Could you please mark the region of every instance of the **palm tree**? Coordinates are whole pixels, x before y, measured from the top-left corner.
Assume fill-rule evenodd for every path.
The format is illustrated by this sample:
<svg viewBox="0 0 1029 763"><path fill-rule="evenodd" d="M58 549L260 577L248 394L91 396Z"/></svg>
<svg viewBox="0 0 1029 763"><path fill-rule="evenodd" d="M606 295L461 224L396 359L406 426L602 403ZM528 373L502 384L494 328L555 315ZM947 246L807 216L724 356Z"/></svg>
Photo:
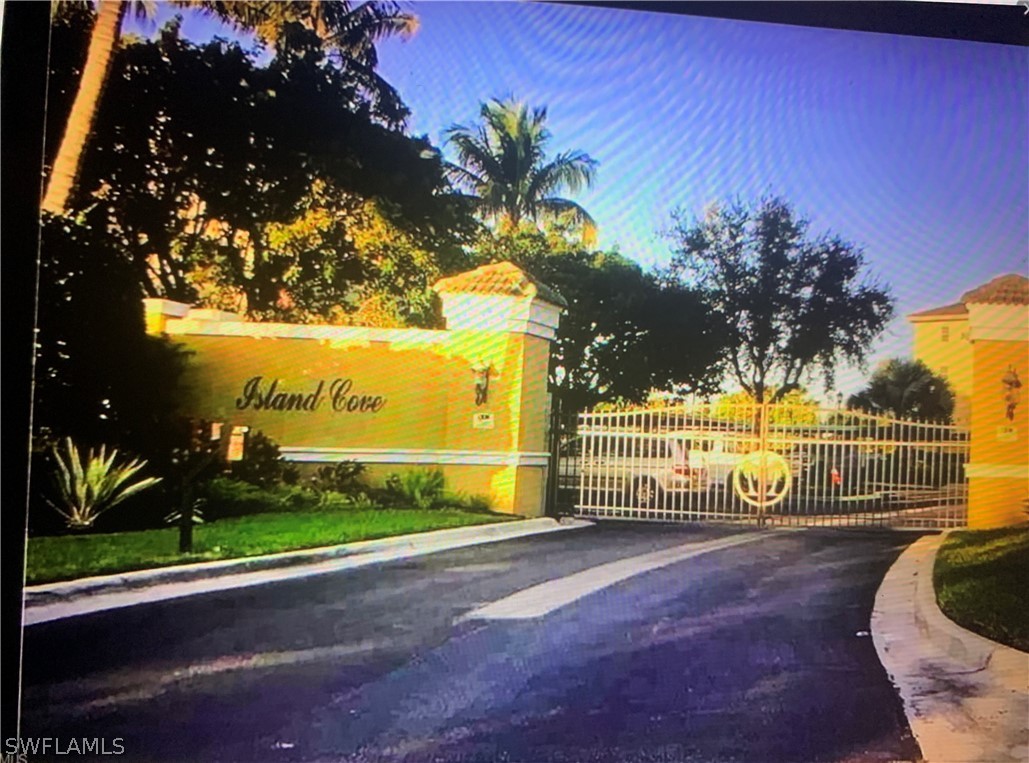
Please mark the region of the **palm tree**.
<svg viewBox="0 0 1029 763"><path fill-rule="evenodd" d="M392 122L403 121L403 108L397 93L374 72L377 59L374 45L377 40L392 34L411 34L418 26L411 14L401 13L395 3L372 0L355 7L346 0L296 0L292 2L245 2L241 0L176 0L176 5L195 8L215 16L234 27L252 29L266 42L274 43L285 23L297 21L316 33L342 64L348 66L375 106ZM41 208L52 214L64 214L77 180L83 154L94 123L103 89L109 73L124 17L130 9L139 15L152 16L156 7L153 0L98 0L98 13L91 35L83 72L54 162Z"/></svg>
<svg viewBox="0 0 1029 763"><path fill-rule="evenodd" d="M935 420L950 420L954 406L953 395L946 380L936 374L920 360L891 359L882 364L872 376L867 387L849 398L847 406L863 409L873 413L889 414L897 418L921 418Z"/></svg>
<svg viewBox="0 0 1029 763"><path fill-rule="evenodd" d="M564 189L574 193L591 185L595 177L596 161L582 151L569 151L558 154L552 161L546 162L545 150L551 136L545 125L547 113L545 108L530 109L524 104L513 100L501 101L495 99L481 105L482 124L473 126L453 125L446 132L447 142L456 148L459 163L447 165L448 175L455 184L468 190L482 215L497 224L516 227L524 220L536 221L565 217L582 227L584 239L595 236L596 224L592 217L576 202L554 195Z"/></svg>
<svg viewBox="0 0 1029 763"><path fill-rule="evenodd" d="M91 36L81 79L47 185L41 209L54 214L63 214L78 175L83 152L94 122L101 94L109 72L122 21L130 4L119 0L99 0L97 17ZM148 7L141 4L133 4L141 13Z"/></svg>
<svg viewBox="0 0 1029 763"><path fill-rule="evenodd" d="M298 23L316 34L334 62L353 76L379 114L392 124L400 124L407 115L398 93L375 71L378 65L376 42L397 35L407 39L418 30L418 17L401 11L398 5L390 0L374 0L356 5L347 0L209 0L205 4L217 15L253 32L266 43L274 44L281 39L285 26L291 23Z"/></svg>

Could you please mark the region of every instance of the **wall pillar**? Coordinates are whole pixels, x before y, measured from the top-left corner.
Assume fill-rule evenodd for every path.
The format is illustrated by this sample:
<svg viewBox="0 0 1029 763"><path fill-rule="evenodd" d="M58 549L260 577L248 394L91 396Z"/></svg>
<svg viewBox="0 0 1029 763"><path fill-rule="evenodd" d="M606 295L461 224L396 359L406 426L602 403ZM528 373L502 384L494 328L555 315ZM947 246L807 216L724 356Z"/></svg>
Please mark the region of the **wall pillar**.
<svg viewBox="0 0 1029 763"><path fill-rule="evenodd" d="M969 304L970 336L973 347L972 371L973 385L971 412L971 452L967 472L969 480L969 527L978 529L1012 525L1029 519L1022 504L1029 496L1029 306L1016 304Z"/></svg>
<svg viewBox="0 0 1029 763"><path fill-rule="evenodd" d="M548 373L551 345L566 301L558 294L510 263L499 263L441 280L434 287L441 299L447 329L457 343L465 344L464 356L477 357L471 373L487 375L488 392L484 401L477 400L467 419L451 417L448 432L449 446L475 439L474 429L486 421L502 417L508 425L503 446L512 456L507 466L491 476L490 493L496 509L527 516L543 515L549 457L547 446Z"/></svg>

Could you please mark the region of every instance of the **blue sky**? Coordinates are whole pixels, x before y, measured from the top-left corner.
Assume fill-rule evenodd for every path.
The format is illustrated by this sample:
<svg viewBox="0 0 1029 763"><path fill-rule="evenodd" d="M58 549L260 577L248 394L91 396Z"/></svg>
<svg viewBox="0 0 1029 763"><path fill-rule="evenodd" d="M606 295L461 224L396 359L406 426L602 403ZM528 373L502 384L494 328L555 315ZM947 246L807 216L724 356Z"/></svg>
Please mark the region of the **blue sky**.
<svg viewBox="0 0 1029 763"><path fill-rule="evenodd" d="M410 41L388 40L379 45L380 71L399 91L413 113L408 128L440 144L447 125L475 121L482 99L511 96L548 108L553 150L582 149L599 161L597 184L575 197L599 222L601 246L615 246L647 267L668 262L670 212L677 207L697 214L707 202L738 194L747 200L768 192L784 196L812 221L813 234L829 230L864 247L871 273L890 286L897 300L898 318L876 348L875 359L911 352L905 313L956 301L961 293L1002 273L1029 271L1029 50L1019 47L551 4L434 2L404 6L420 16L420 30ZM209 36L207 24L185 24L185 35ZM862 385L855 373L840 380L845 392Z"/></svg>

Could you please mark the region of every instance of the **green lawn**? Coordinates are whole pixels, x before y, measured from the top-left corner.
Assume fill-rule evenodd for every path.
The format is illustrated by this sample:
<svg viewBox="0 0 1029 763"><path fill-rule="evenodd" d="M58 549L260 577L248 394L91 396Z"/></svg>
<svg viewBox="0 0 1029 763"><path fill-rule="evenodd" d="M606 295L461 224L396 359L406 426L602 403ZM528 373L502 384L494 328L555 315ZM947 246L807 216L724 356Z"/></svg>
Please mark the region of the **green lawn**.
<svg viewBox="0 0 1029 763"><path fill-rule="evenodd" d="M194 529L194 554L178 554L178 529L169 528L132 532L29 538L26 583L34 584L193 562L235 558L352 542L433 530L507 521L518 517L453 510L424 511L408 509L378 510L304 511L261 514L212 522Z"/></svg>
<svg viewBox="0 0 1029 763"><path fill-rule="evenodd" d="M991 530L953 532L948 536L940 550L934 569L934 581L938 603L945 614L962 626L996 641L1029 652L1029 526Z"/></svg>

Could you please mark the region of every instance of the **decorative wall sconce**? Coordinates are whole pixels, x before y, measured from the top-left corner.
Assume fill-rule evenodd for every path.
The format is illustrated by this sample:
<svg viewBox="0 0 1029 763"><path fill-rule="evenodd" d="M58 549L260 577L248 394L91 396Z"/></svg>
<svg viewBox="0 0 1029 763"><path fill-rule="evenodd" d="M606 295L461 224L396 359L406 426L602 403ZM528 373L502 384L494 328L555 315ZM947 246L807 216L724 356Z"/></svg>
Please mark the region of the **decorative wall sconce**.
<svg viewBox="0 0 1029 763"><path fill-rule="evenodd" d="M1002 378L1001 382L1004 388L1005 416L1009 420L1014 421L1015 410L1021 399L1021 390L1022 384L1013 365L1009 365L1008 370Z"/></svg>
<svg viewBox="0 0 1029 763"><path fill-rule="evenodd" d="M475 394L475 406L481 406L487 404L488 400L488 396L491 367L489 362L480 361L471 367L474 376Z"/></svg>

